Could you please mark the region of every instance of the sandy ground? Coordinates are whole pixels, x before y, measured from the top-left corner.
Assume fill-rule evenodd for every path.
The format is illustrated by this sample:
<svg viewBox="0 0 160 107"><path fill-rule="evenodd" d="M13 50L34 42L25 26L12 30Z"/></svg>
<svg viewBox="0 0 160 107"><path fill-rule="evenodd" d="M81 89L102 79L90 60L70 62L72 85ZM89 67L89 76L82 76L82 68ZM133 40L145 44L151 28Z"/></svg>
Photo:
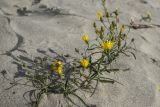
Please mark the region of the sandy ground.
<svg viewBox="0 0 160 107"><path fill-rule="evenodd" d="M34 2L34 0L0 0L0 71L6 70L8 72L5 74L8 79L13 80L14 75L17 70L17 66L11 62L15 61L13 55L17 56L21 55L33 57L41 54L36 51L39 49L47 51L48 48L54 49L56 51L60 53L68 53L74 56L74 48L83 48L82 41L80 40L82 34L87 32L93 39L95 34L93 33L92 24L96 18L96 14L97 10L101 8L97 0L43 0L39 3ZM118 67L130 67L130 70L126 72L120 72L115 74L111 74L112 77L117 80L124 84L124 86L117 84L100 84L99 87L94 96L90 97L86 94L82 94L81 96L86 99L87 102L98 107L160 107L160 92L158 88L160 84L160 29L155 27L155 28L131 30L129 38L135 38L135 42L137 51L136 53L137 59L131 58L121 57L118 62L119 62ZM158 24L160 23L160 0L109 0L107 5L110 10L118 8L121 13L121 21L128 25L130 16L139 19L147 10L151 10L153 15L151 23ZM6 90L10 85L8 80L4 79L5 78L0 74L0 107L25 107L27 103L23 97L23 93L29 90L29 87L17 86L10 89ZM45 96L41 102L41 107L66 107L65 103L62 100L62 96L52 95L48 96ZM22 8L27 6L27 13L23 14L20 12L17 13L17 9ZM51 10L45 10L48 8L54 8ZM28 54L25 53L21 50L25 50ZM81 106L80 102L76 102Z"/></svg>

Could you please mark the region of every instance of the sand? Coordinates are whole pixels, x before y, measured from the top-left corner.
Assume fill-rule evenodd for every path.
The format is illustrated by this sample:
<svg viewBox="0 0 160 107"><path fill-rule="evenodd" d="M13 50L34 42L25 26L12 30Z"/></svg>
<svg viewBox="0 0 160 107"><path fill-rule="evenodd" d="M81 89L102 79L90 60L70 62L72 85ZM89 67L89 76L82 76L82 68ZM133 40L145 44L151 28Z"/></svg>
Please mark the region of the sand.
<svg viewBox="0 0 160 107"><path fill-rule="evenodd" d="M7 70L6 76L8 79L13 80L14 75L17 71L17 66L12 62L16 59L12 56L17 56L22 55L32 57L38 56L42 55L36 51L39 49L46 51L50 48L60 53L68 53L74 56L74 48L78 48L82 49L84 46L80 36L84 33L88 33L92 39L95 35L93 32L92 24L96 18L96 14L97 10L101 8L97 0L42 0L39 2L34 2L34 0L0 0L0 71ZM160 89L160 28L154 27L155 28L141 29L136 30L132 29L129 35L129 39L135 38L135 44L137 49L136 54L137 60L131 57L127 58L123 56L120 57L116 66L121 68L128 67L131 69L125 72L122 71L115 74L110 74L113 78L119 81L124 84L123 86L118 84L100 84L98 89L95 94L91 97L87 94L80 94L89 104L96 105L96 107L160 107L160 92L158 86ZM141 17L147 10L151 10L153 15L151 23L158 24L160 23L160 0L154 0L150 1L148 0L108 0L107 7L111 10L116 8L120 10L121 14L120 16L123 23L128 24L131 16L137 19ZM26 107L27 102L23 97L23 93L31 89L29 87L21 86L17 86L12 88L8 90L4 90L10 86L10 82L0 75L0 107ZM45 96L41 101L40 107L66 107L65 103L62 96L53 95ZM27 12L24 14L19 11L17 14L17 9L22 8L27 7ZM78 101L76 102L82 107L82 104ZM47 11L46 8L50 8Z"/></svg>

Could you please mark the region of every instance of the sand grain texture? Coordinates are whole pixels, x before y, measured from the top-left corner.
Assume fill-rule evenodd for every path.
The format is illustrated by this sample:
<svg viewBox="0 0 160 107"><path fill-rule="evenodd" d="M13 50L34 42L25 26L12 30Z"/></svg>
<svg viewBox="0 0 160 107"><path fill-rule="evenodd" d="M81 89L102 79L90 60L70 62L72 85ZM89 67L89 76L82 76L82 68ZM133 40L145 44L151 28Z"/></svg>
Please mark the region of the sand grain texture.
<svg viewBox="0 0 160 107"><path fill-rule="evenodd" d="M6 77L12 80L17 69L16 65L12 63L15 59L13 56L25 55L27 54L19 50L24 50L32 57L40 55L37 51L37 49L47 50L49 48L53 49L60 53L68 53L74 56L74 48L78 48L82 49L84 45L81 45L84 43L80 40L82 34L87 32L93 39L95 34L93 33L92 24L96 18L96 14L97 10L101 8L97 0L41 0L40 3L35 3L34 0L0 0L0 71L5 69L7 72ZM120 72L116 74L111 74L112 77L117 80L124 84L124 86L117 84L100 84L98 89L95 94L91 97L87 94L80 93L79 95L83 97L90 104L97 107L160 107L160 91L158 91L158 86L160 86L160 28L153 28L149 29L131 30L129 39L135 38L135 42L137 51L136 53L137 59L131 58L127 58L123 56L118 60L118 67L124 68L125 66L130 67L130 70L125 72ZM121 21L127 24L129 23L128 19L131 17L140 18L147 10L151 10L153 15L152 23L156 24L160 23L160 0L146 0L146 2L139 0L109 0L107 5L110 10L118 8L121 12ZM9 90L4 90L9 87L9 82L0 75L0 107L25 107L27 103L23 97L23 93L31 88L20 86L16 86ZM66 103L63 101L63 97L59 95L53 95L47 96L45 94L40 104L40 107L66 107ZM16 9L25 7L28 8L24 15L20 10L18 14ZM75 99L76 103L83 107L83 106L80 102Z"/></svg>

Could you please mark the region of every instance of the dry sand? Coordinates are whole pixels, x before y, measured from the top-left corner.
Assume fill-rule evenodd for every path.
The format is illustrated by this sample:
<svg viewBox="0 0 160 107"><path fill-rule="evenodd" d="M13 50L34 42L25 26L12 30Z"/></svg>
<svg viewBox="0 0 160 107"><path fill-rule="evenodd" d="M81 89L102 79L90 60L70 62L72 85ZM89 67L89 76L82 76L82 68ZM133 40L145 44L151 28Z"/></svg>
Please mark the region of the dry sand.
<svg viewBox="0 0 160 107"><path fill-rule="evenodd" d="M32 57L40 55L37 51L37 49L46 50L49 48L51 48L60 53L68 53L74 56L74 48L83 48L82 41L80 40L82 34L87 32L93 39L95 34L94 35L92 27L92 23L96 18L96 11L101 8L97 0L41 0L41 2L36 4L33 0L0 0L0 67L0 71L5 69L7 72L6 77L12 80L14 75L17 70L17 66L11 62L15 60L12 55L18 56L19 55L24 55ZM124 84L124 86L117 84L100 84L99 87L94 96L90 97L86 94L81 94L82 97L86 99L87 102L98 107L160 107L160 92L157 87L160 87L160 28L153 28L136 30L132 29L130 33L130 38L135 38L135 42L137 51L136 53L137 59L123 57L123 56L119 59L117 67L130 67L130 70L126 72L120 72L115 74L111 74L112 77L117 80ZM147 10L151 10L153 15L152 23L156 24L160 24L160 0L109 0L107 5L110 10L118 8L121 12L121 21L128 25L130 16L139 19ZM9 90L4 90L9 87L9 82L0 75L0 107L25 107L27 103L23 97L23 93L30 89L28 87L18 86L14 87ZM45 96L41 102L41 107L66 107L62 97L63 96L51 95L49 96ZM17 13L17 8L27 7L27 11L28 9L27 14ZM51 10L46 10L46 6L48 8L54 8ZM28 54L22 52L24 49ZM80 102L76 102L81 106Z"/></svg>

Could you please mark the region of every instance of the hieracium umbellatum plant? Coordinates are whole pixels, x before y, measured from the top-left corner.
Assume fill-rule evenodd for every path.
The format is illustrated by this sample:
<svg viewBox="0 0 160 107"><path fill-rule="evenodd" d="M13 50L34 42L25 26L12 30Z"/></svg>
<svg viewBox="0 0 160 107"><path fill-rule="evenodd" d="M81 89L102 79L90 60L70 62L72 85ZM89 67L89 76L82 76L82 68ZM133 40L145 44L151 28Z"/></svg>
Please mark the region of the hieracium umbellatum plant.
<svg viewBox="0 0 160 107"><path fill-rule="evenodd" d="M103 8L102 10L98 10L96 14L98 21L93 22L93 27L95 31L95 39L93 40L90 39L90 35L86 32L81 38L83 42L86 45L82 53L79 49L75 48L75 52L80 56L78 58L72 57L69 55L60 55L56 53L55 57L50 56L46 55L46 57L42 58L35 58L30 66L23 62L19 63L23 66L24 75L31 83L37 93L35 102L32 103L32 106L38 106L39 102L41 98L42 94L48 94L52 93L57 94L63 94L66 99L71 102L75 104L70 96L71 95L77 97L81 101L82 101L84 105L89 106L82 98L77 95L77 90L81 90L89 92L93 95L97 88L99 83L112 83L119 82L110 78L109 77L109 73L113 72L117 72L120 68L111 68L112 63L117 60L118 57L122 54L128 56L132 55L135 57L134 52L133 54L134 48L131 47L131 45L134 41L134 39L128 42L127 40L129 31L129 28L120 22L118 9L112 12L109 12L105 5L106 0L101 0Z"/></svg>

